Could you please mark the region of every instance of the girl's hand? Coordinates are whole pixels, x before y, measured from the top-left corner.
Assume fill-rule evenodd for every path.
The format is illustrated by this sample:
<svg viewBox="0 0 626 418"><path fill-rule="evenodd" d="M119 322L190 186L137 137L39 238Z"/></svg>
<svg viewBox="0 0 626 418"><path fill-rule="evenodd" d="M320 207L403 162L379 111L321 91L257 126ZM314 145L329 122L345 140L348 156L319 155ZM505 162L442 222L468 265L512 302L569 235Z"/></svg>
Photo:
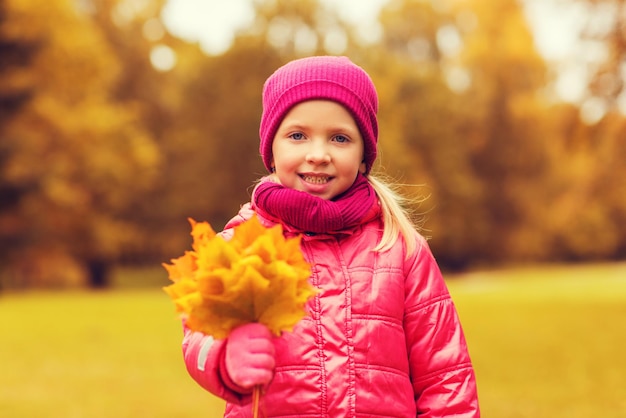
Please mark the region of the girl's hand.
<svg viewBox="0 0 626 418"><path fill-rule="evenodd" d="M226 343L225 359L226 371L232 382L244 389L249 389L259 385L266 385L272 380L275 364L275 350L271 334L266 326L256 323L250 323L238 327L231 332Z"/></svg>

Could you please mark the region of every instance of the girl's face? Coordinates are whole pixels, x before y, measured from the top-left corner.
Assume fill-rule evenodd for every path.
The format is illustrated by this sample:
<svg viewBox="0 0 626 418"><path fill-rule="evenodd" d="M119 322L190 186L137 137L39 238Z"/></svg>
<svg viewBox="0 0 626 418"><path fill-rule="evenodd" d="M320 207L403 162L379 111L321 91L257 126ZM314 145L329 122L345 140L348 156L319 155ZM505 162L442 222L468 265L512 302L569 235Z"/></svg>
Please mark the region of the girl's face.
<svg viewBox="0 0 626 418"><path fill-rule="evenodd" d="M346 191L354 182L359 172L365 172L363 139L353 118L345 108L336 102L324 100L312 100L297 104L286 115L278 129L273 141L272 150L275 175L283 186L302 191L329 200Z"/></svg>

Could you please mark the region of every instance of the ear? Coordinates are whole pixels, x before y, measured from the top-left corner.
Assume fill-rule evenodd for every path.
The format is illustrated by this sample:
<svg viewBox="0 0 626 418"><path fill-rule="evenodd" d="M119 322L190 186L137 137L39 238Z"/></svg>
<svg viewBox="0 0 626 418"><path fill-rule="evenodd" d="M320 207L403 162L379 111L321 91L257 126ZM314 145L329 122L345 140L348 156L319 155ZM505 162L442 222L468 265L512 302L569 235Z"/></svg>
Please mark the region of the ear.
<svg viewBox="0 0 626 418"><path fill-rule="evenodd" d="M360 165L359 167L359 171L361 174L365 174L366 170L366 164L364 160Z"/></svg>

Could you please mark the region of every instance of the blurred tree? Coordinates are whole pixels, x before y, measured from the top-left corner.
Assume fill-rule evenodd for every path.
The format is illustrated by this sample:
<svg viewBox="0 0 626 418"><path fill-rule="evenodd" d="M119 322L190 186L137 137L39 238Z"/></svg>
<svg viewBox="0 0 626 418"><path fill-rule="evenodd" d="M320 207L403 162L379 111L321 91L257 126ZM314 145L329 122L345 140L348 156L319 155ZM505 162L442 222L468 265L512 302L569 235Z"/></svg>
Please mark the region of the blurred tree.
<svg viewBox="0 0 626 418"><path fill-rule="evenodd" d="M513 0L503 0L495 4L478 1L444 1L435 3L413 0L393 0L383 11L381 19L384 31L382 44L384 52L375 59L385 64L377 76L381 81L381 117L386 129L380 146L389 151L385 165L397 164L405 172L407 180L414 183L426 182L432 192L427 225L433 232L432 246L443 265L453 268L463 268L472 263L502 261L533 250L524 233L537 185L544 177L547 164L540 127L544 105L538 93L546 79L545 65L535 50L533 41L519 4Z"/></svg>
<svg viewBox="0 0 626 418"><path fill-rule="evenodd" d="M156 252L161 256L170 257L189 247L190 240L187 217L209 221L216 229L221 228L230 217L234 216L242 203L248 200L251 184L265 172L258 155L258 125L261 112L260 92L263 81L271 72L274 64L271 52L244 44L238 44L219 57L199 56L192 69L180 77L178 87L183 98L177 107L174 118L162 134L161 147L164 157L162 175L155 190L149 194L143 207L156 214L152 236L160 235L161 248Z"/></svg>
<svg viewBox="0 0 626 418"><path fill-rule="evenodd" d="M540 93L547 80L546 65L536 50L529 27L519 2L515 0L503 0L490 4L477 0L460 2L455 9L459 21L466 20L471 22L463 31L464 47L453 64L468 72L471 82L463 97L466 112L463 133L470 146L470 156L474 171L484 187L477 199L482 208L471 221L482 224L481 231L474 244L482 248L482 254L489 262L508 261L512 259L539 257L543 246L541 230L529 226L540 226L543 219L534 219L537 202L543 198L542 185L549 178L549 164L545 148L545 138L542 126L547 103Z"/></svg>
<svg viewBox="0 0 626 418"><path fill-rule="evenodd" d="M462 268L475 264L530 260L576 260L618 257L626 250L624 177L625 125L623 116L611 110L596 126L583 124L574 105L548 107L542 91L548 76L543 60L538 55L518 1L510 0L491 3L478 0L391 0L380 15L381 35L378 44L362 37L364 29L343 20L320 1L253 0L257 13L252 25L239 31L230 50L218 56L207 56L196 46L170 36L158 16L165 1L93 0L0 0L0 251L6 276L14 283L79 281L86 270L93 286L106 286L108 269L114 261L157 263L189 248L187 216L210 222L219 229L249 197L253 181L266 173L257 152L262 83L279 65L298 57L317 54L348 55L371 74L380 92L380 158L374 170L391 175L401 183L426 185L404 188L409 193L431 196L416 212L426 212L426 235L434 235L431 244L443 267ZM601 38L619 50L618 36ZM593 7L621 2L588 0ZM616 71L617 60L605 71Z"/></svg>
<svg viewBox="0 0 626 418"><path fill-rule="evenodd" d="M256 12L255 21L248 30L242 32L243 37L249 41L256 38L255 42L263 44L268 50L272 50L280 56L284 62L294 58L310 55L330 54L335 55L343 53L354 40L354 31L338 17L334 10L315 0L303 0L295 2L288 0L253 0Z"/></svg>
<svg viewBox="0 0 626 418"><path fill-rule="evenodd" d="M149 185L159 153L139 122L136 109L114 100L109 93L119 76L121 68L109 46L83 10L70 0L51 2L40 0L6 1L7 18L4 23L3 39L40 43L40 47L20 76L28 80L32 98L5 124L3 136L11 144L3 172L3 184L29 184L28 192L9 213L11 227L20 243L1 250L10 257L10 272L5 275L11 283L28 285L35 281L59 284L70 280L71 272L86 271L91 286L106 286L107 266L118 257L122 246L133 239L136 227L119 216L127 210L132 197Z"/></svg>
<svg viewBox="0 0 626 418"><path fill-rule="evenodd" d="M14 151L14 143L9 140L6 131L6 124L27 102L33 94L31 85L25 77L21 77L22 71L30 64L37 49L38 44L31 40L21 39L7 33L6 23L7 17L6 0L0 0L0 140L0 264L6 264L6 250L15 245L20 233L14 229L16 225L13 220L16 206L33 185L12 181L7 178L6 167L10 158Z"/></svg>
<svg viewBox="0 0 626 418"><path fill-rule="evenodd" d="M599 99L605 103L607 109L616 109L621 100L623 108L626 108L626 76L624 67L626 59L626 0L577 0L577 4L582 4L586 10L587 20L580 35L582 43L589 51L593 48L596 52L593 56L597 59L589 63L591 70L591 77L588 91L591 96Z"/></svg>
<svg viewBox="0 0 626 418"><path fill-rule="evenodd" d="M549 204L548 218L551 258L567 261L622 259L626 253L626 236L623 226L626 219L626 185L622 179L626 169L626 161L623 157L626 152L626 119L617 112L611 112L598 123L593 125L586 124L579 118L579 109L573 105L562 105L553 110L552 140L549 147L552 158L560 164L554 164L555 181L548 185L548 192L552 197Z"/></svg>
<svg viewBox="0 0 626 418"><path fill-rule="evenodd" d="M472 254L477 248L467 244L477 237L479 223L468 222L466 213L479 213L481 208L476 206L476 198L481 189L468 158L468 142L460 131L464 113L461 97L449 84L446 78L446 46L440 40L442 31L454 31L454 14L445 9L438 9L430 2L403 0L391 2L383 11L381 18L383 30L380 52L369 61L380 94L381 152L380 162L386 172L403 183L423 185L417 188L406 188L405 193L412 195L422 194L428 198L416 212L422 212L426 222L424 233L433 235L432 245L442 263L451 268L462 268L473 258Z"/></svg>
<svg viewBox="0 0 626 418"><path fill-rule="evenodd" d="M6 0L0 0L0 33L2 36L0 39L0 55L2 59L0 62L0 73L2 76L0 79L0 127L11 116L28 100L32 93L29 88L27 80L19 80L19 74L20 70L29 65L37 48L37 44L32 40L14 39L12 35L7 33L6 24L7 17L6 4Z"/></svg>
<svg viewBox="0 0 626 418"><path fill-rule="evenodd" d="M155 263L163 259L164 254L175 254L182 250L180 246L173 245L176 235L170 230L172 223L185 224L185 218L191 214L184 210L177 210L177 203L183 200L189 202L188 206L199 202L179 187L167 188L168 184L182 177L180 173L186 169L184 163L172 167L171 152L180 142L181 132L174 131L175 122L189 110L183 102L183 85L197 73L197 64L204 58L198 48L171 36L166 30L160 18L161 10L166 1L136 2L121 0L89 0L88 16L102 35L122 70L110 87L110 94L115 101L133 109L138 119L138 123L148 134L158 148L159 156L158 170L150 174L152 178L150 187L143 188L141 192L128 195L126 207L117 215L136 228L133 240L127 241L119 254L121 262L135 264Z"/></svg>
<svg viewBox="0 0 626 418"><path fill-rule="evenodd" d="M624 86L624 60L626 56L626 2L622 0L578 0L568 5L582 8L586 17L580 37L580 52L589 75L586 93L579 106L567 104L556 106L544 117L548 124L546 135L551 139L546 145L552 161L553 182L544 185L548 195L547 234L551 243L548 247L551 259L570 261L618 259L624 259L626 232L622 226L626 215L626 200L623 181L619 180L626 169L626 164L623 157L626 145L625 125L626 93Z"/></svg>

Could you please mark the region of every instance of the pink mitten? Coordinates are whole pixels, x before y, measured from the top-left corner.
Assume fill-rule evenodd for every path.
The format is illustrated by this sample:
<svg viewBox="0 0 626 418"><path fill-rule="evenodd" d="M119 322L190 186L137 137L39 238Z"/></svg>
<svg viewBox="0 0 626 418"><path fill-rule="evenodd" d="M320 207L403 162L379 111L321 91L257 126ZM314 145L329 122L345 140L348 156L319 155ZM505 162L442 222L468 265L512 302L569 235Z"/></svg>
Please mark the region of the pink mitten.
<svg viewBox="0 0 626 418"><path fill-rule="evenodd" d="M266 385L272 380L275 363L275 351L271 334L266 326L256 323L250 323L235 328L228 337L225 350L225 363L226 371L232 382L244 389L249 389L257 385Z"/></svg>

